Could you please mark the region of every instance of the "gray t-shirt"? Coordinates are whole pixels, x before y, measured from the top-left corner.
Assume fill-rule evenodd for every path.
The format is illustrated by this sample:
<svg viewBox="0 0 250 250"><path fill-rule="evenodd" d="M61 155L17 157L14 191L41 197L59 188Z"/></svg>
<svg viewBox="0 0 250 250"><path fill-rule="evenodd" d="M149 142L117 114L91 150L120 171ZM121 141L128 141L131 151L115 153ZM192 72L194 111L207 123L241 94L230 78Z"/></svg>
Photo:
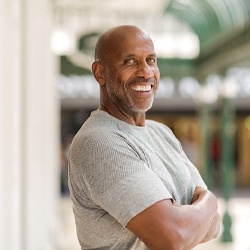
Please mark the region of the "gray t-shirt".
<svg viewBox="0 0 250 250"><path fill-rule="evenodd" d="M69 184L78 237L82 249L107 249L126 250L130 249L143 250L148 249L145 244L126 228L128 221L139 213L155 203L164 199L172 199L181 204L190 204L194 190L197 185L206 186L194 165L188 160L179 142L168 127L155 121L147 120L144 127L135 126L117 119L102 110L95 110L78 132L71 145L69 157Z"/></svg>

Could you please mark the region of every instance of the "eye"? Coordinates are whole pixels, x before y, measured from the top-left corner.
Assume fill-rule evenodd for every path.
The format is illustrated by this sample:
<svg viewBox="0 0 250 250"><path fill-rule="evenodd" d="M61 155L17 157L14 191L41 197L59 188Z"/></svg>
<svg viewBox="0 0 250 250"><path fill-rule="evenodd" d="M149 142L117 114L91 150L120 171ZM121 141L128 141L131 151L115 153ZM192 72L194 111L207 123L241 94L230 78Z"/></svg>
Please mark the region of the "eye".
<svg viewBox="0 0 250 250"><path fill-rule="evenodd" d="M156 59L154 58L147 58L147 63L153 64L156 63Z"/></svg>
<svg viewBox="0 0 250 250"><path fill-rule="evenodd" d="M127 59L123 62L125 63L123 64L130 65L135 63L135 60L131 58Z"/></svg>

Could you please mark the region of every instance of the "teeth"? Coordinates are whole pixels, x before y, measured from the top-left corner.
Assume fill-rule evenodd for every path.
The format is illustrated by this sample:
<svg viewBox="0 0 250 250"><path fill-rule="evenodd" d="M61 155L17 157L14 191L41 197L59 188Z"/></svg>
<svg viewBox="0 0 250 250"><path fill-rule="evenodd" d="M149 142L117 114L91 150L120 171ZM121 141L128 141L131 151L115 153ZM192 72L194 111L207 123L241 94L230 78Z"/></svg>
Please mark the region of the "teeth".
<svg viewBox="0 0 250 250"><path fill-rule="evenodd" d="M140 92L150 91L151 89L151 85L145 85L147 86L143 85L135 85L137 86L133 86L132 89L136 91L142 91Z"/></svg>

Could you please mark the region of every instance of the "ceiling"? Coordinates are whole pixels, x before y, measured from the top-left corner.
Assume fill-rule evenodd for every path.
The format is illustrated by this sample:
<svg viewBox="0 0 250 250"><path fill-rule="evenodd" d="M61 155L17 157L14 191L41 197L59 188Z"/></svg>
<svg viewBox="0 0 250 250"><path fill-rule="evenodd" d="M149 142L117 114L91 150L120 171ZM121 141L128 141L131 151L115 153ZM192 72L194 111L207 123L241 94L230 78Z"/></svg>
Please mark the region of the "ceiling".
<svg viewBox="0 0 250 250"><path fill-rule="evenodd" d="M249 23L250 17L250 0L172 0L168 5L164 13L173 15L173 16L189 25L192 29L198 36L201 44L201 48L208 46L221 36L225 34L230 33L235 30L243 26L247 23Z"/></svg>
<svg viewBox="0 0 250 250"><path fill-rule="evenodd" d="M168 57L178 57L177 48L173 48L176 42L173 42L173 38L183 39L189 35L189 39L195 40L197 48L199 46L198 39L189 26L173 17L164 13L170 2L169 0L158 0L154 1L150 0L90 0L55 0L54 3L55 8L56 28L63 29L78 41L81 39L82 44L76 44L81 47L80 50L86 54L93 54L93 50L97 38L100 33L114 26L125 24L133 24L138 26L147 31L153 39L157 49L162 51L165 48L165 52L156 53ZM162 41L166 40L167 38L169 46L166 46ZM199 53L195 50L195 57ZM75 62L79 59L74 56ZM170 47L170 40L172 45Z"/></svg>
<svg viewBox="0 0 250 250"><path fill-rule="evenodd" d="M234 41L232 48L242 46L242 38L245 46L245 44L250 42L249 34L250 14L250 0L146 0L53 0L55 19L55 29L60 29L66 31L72 42L71 50L62 54L67 55L68 59L77 66L88 69L93 57L93 50L98 34L111 27L123 24L135 24L146 30L151 36L160 52L158 54L163 61L174 60L178 59L179 69L183 64L186 68L187 60L194 64L200 63L207 60L214 64L211 55L216 56L218 49L221 54L225 44ZM241 44L235 34L239 37L241 36ZM62 38L59 42L62 44ZM241 61L240 57L237 61ZM169 65L167 61L165 65Z"/></svg>
<svg viewBox="0 0 250 250"><path fill-rule="evenodd" d="M95 31L103 31L110 27L126 23L134 23L150 29L151 30L157 27L156 22L162 18L164 11L170 2L169 0L157 0L153 2L149 0L82 0L54 0L54 4L57 22L65 27L73 29L75 32L84 33L89 33ZM158 30L162 30L161 26Z"/></svg>

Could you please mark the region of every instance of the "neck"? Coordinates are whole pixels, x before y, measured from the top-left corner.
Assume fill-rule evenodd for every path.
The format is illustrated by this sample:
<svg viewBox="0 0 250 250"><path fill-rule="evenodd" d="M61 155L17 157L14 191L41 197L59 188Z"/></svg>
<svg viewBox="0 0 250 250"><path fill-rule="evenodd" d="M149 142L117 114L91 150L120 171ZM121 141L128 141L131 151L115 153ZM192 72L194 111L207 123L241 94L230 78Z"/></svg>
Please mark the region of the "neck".
<svg viewBox="0 0 250 250"><path fill-rule="evenodd" d="M145 126L146 113L145 115L145 113L135 114L137 115L132 115L125 113L121 111L115 107L115 108L106 107L105 105L100 104L99 109L108 113L112 116L129 124L137 126Z"/></svg>

